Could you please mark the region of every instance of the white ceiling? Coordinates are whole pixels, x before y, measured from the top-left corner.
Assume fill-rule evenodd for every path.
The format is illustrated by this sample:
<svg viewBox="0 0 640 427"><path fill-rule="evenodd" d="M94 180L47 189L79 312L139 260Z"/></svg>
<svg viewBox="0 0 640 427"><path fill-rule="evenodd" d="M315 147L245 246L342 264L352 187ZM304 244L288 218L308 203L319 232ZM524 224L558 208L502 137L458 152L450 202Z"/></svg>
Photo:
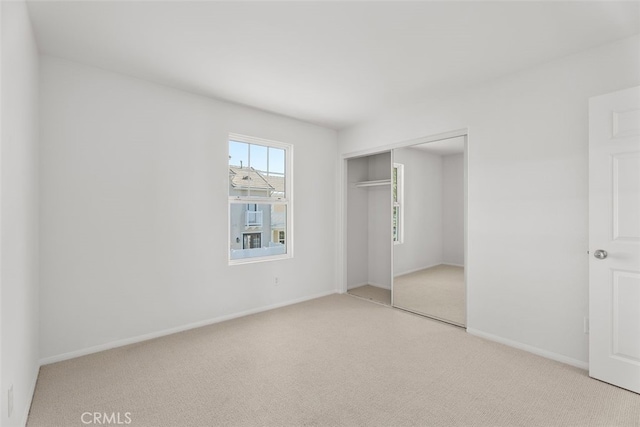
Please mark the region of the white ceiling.
<svg viewBox="0 0 640 427"><path fill-rule="evenodd" d="M409 147L409 148L423 150L435 155L444 156L455 154L459 154L464 152L464 147L465 137L462 136L452 138L425 143Z"/></svg>
<svg viewBox="0 0 640 427"><path fill-rule="evenodd" d="M115 1L107 2L81 1L27 1L41 52L154 81L189 91L274 112L337 129L362 121L384 109L467 87L640 32L640 2L481 2L396 2L340 1L318 2Z"/></svg>

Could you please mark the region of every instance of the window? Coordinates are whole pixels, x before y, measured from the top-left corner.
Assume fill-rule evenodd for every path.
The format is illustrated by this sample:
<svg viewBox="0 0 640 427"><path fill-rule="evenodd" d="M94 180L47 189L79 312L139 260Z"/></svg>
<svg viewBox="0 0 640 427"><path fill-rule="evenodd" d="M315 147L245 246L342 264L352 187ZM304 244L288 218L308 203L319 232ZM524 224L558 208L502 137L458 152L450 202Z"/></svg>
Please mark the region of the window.
<svg viewBox="0 0 640 427"><path fill-rule="evenodd" d="M231 134L229 138L229 249L229 263L234 264L292 257L291 225L292 221L292 179L292 145L239 135Z"/></svg>
<svg viewBox="0 0 640 427"><path fill-rule="evenodd" d="M393 198L393 210L392 214L393 220L392 219L393 229L393 240L394 244L399 244L403 243L404 228L403 230L404 216L403 202L404 194L403 188L404 174L404 165L402 164L394 163L393 168L392 186Z"/></svg>
<svg viewBox="0 0 640 427"><path fill-rule="evenodd" d="M261 246L261 238L262 234L260 233L245 233L243 236L243 249L247 249L260 248Z"/></svg>

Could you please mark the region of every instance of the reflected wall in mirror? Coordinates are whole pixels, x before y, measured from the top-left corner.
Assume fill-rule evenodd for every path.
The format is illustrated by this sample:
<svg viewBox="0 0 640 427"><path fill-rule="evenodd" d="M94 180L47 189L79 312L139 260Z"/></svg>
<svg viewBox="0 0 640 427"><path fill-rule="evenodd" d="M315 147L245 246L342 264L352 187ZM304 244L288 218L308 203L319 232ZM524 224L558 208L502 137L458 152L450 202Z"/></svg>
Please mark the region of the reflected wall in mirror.
<svg viewBox="0 0 640 427"><path fill-rule="evenodd" d="M393 264L393 306L462 326L466 326L466 293L464 269L464 198L465 136L455 138L397 149L393 153L394 170L402 173L393 173L393 210L394 245Z"/></svg>

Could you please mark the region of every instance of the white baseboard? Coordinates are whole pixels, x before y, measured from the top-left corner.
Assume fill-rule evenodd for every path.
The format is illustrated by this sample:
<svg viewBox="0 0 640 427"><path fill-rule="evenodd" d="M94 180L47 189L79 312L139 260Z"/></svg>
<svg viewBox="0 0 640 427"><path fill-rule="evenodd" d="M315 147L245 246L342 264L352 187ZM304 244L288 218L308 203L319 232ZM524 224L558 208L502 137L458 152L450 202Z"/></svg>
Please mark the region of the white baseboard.
<svg viewBox="0 0 640 427"><path fill-rule="evenodd" d="M384 289L387 290L391 290L391 287L386 285L380 284L373 282L369 282L368 285L378 288Z"/></svg>
<svg viewBox="0 0 640 427"><path fill-rule="evenodd" d="M575 359L556 353L552 352L529 345L514 341L501 337L471 328L467 328L467 332L475 336L486 339L529 352L546 358L570 365L581 369L588 370L589 366L587 362Z"/></svg>
<svg viewBox="0 0 640 427"><path fill-rule="evenodd" d="M360 284L356 284L350 285L347 289L347 291L363 286L369 285L374 287L381 288L387 290L391 290L390 286L387 286L373 282L368 281Z"/></svg>
<svg viewBox="0 0 640 427"><path fill-rule="evenodd" d="M363 283L352 284L347 286L347 291L353 289L357 288L358 287L364 286L370 283L366 282L363 282Z"/></svg>
<svg viewBox="0 0 640 427"><path fill-rule="evenodd" d="M440 265L444 265L458 267L464 267L464 265L463 264L459 264L444 262L445 261L433 264L409 270L408 271L399 273L394 275L394 278L404 275L410 274L419 271L426 269L435 267Z"/></svg>
<svg viewBox="0 0 640 427"><path fill-rule="evenodd" d="M176 327L107 343L44 358L39 361L41 366L95 353L164 336L221 322L286 306L330 295L335 294L336 290L331 290L324 292L253 309L200 321Z"/></svg>
<svg viewBox="0 0 640 427"><path fill-rule="evenodd" d="M406 271L395 274L394 273L394 278L405 275L409 274L426 269L438 266L443 264L442 262L438 262L438 263L420 267Z"/></svg>
<svg viewBox="0 0 640 427"><path fill-rule="evenodd" d="M39 374L40 366L36 366L34 376L33 374L31 385L29 389L30 391L26 407L23 414L22 421L23 421L21 425L26 426L27 424L28 418L32 403Z"/></svg>
<svg viewBox="0 0 640 427"><path fill-rule="evenodd" d="M441 265L445 265L450 266L459 267L463 268L464 266L464 264L451 263L447 262L442 262Z"/></svg>

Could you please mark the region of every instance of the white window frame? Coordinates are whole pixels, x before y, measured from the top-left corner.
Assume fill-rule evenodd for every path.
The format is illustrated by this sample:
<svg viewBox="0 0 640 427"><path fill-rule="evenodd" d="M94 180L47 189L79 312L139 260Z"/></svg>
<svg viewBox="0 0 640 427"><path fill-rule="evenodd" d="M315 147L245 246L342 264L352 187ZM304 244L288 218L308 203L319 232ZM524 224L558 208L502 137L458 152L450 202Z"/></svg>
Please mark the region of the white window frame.
<svg viewBox="0 0 640 427"><path fill-rule="evenodd" d="M392 170L392 207L398 210L398 216L396 222L397 229L396 232L396 236L392 236L394 245L401 244L404 242L404 164L397 163L393 163L393 169L396 170L395 176L396 178L396 200L393 200L393 180L394 174ZM392 228L393 226L393 211L392 213Z"/></svg>
<svg viewBox="0 0 640 427"><path fill-rule="evenodd" d="M228 261L229 265L236 265L288 259L293 257L293 242L294 240L293 231L293 145L276 141L233 133L229 133L227 140L227 154L229 157L229 142L233 141L246 143L281 149L285 151L285 197L266 197L234 196L228 195L228 213L226 226L228 238L227 251ZM282 204L286 206L286 223L285 242L286 253L282 254L265 256L236 259L231 259L231 206L234 204L266 204L271 205ZM230 188L230 182L226 187Z"/></svg>

